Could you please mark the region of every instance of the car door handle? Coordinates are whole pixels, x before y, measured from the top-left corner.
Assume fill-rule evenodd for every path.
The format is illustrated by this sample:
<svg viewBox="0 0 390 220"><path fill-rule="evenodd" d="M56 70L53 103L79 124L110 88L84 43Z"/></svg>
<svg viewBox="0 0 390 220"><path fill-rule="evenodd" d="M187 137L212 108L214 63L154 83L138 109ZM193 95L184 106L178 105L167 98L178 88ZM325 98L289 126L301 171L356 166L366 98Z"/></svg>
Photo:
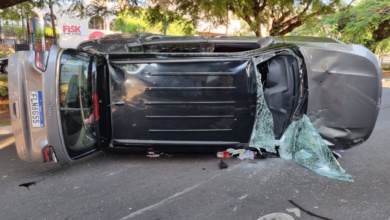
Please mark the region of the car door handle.
<svg viewBox="0 0 390 220"><path fill-rule="evenodd" d="M19 106L18 102L14 102L12 105L12 114L15 118L19 118L20 117Z"/></svg>
<svg viewBox="0 0 390 220"><path fill-rule="evenodd" d="M122 106L126 103L122 100L118 100L120 101L115 101L114 105L115 104L117 106Z"/></svg>

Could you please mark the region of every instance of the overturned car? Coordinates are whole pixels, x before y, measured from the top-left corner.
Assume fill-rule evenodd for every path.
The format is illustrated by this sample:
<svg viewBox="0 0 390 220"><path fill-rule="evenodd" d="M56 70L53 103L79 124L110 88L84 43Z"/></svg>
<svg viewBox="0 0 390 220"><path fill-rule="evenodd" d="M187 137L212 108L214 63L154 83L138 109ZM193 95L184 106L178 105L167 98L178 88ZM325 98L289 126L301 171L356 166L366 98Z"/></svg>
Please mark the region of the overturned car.
<svg viewBox="0 0 390 220"><path fill-rule="evenodd" d="M175 37L160 35L108 35L99 39L81 43L77 49L63 49L53 46L48 54L37 52L18 52L11 56L9 68L9 92L12 123L18 154L22 160L34 162L56 162L67 163L98 150L126 148L131 149L165 148L181 150L198 149L211 150L230 147L245 148L255 142L259 125L268 127L273 138L272 147L276 147L284 132L296 117L305 114L331 149L348 149L367 140L374 128L381 102L381 72L379 60L364 46L345 44L332 39L304 37L237 38L227 37Z"/></svg>

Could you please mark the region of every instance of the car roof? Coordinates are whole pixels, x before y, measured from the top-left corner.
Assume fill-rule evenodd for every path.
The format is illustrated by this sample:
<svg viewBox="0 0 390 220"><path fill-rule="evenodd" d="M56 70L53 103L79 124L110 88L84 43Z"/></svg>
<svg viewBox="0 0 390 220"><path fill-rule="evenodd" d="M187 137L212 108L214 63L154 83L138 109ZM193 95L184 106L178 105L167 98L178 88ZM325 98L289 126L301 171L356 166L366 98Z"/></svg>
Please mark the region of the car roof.
<svg viewBox="0 0 390 220"><path fill-rule="evenodd" d="M210 52L216 47L223 45L227 47L235 45L237 50L242 51L260 48L267 46L273 42L273 38L271 37L264 38L252 37L235 37L219 36L215 37L193 36L175 36L152 34L112 34L110 35L106 35L98 39L85 41L79 44L78 48L89 51L102 53L117 52L119 51L124 52L138 52L133 48L139 48L139 52L152 51L156 52L165 50L169 47L170 52L183 52L185 47L192 47L186 52ZM237 49L238 46L242 49Z"/></svg>

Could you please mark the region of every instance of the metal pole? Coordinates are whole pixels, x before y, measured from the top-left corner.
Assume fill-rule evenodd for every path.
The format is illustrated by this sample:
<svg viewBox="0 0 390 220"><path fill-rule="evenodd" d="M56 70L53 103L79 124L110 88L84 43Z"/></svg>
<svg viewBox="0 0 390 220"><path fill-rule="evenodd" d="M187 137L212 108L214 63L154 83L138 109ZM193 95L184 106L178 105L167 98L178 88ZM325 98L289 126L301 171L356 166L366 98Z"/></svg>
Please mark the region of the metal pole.
<svg viewBox="0 0 390 220"><path fill-rule="evenodd" d="M35 48L34 43L34 35L32 32L31 37L31 41L32 51L35 51L35 49L34 46Z"/></svg>

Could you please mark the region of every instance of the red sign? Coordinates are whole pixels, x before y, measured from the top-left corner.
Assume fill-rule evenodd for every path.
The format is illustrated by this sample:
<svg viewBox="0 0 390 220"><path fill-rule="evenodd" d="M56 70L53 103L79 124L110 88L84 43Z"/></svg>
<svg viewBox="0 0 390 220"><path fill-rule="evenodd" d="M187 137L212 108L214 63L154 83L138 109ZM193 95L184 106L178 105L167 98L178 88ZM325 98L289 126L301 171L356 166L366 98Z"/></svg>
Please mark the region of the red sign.
<svg viewBox="0 0 390 220"><path fill-rule="evenodd" d="M63 33L66 33L64 34L68 33L77 34L81 34L81 26L65 26L64 24L63 29Z"/></svg>
<svg viewBox="0 0 390 220"><path fill-rule="evenodd" d="M89 36L90 41L92 39L96 39L101 37L104 36L104 33L99 31L96 31L92 32Z"/></svg>

